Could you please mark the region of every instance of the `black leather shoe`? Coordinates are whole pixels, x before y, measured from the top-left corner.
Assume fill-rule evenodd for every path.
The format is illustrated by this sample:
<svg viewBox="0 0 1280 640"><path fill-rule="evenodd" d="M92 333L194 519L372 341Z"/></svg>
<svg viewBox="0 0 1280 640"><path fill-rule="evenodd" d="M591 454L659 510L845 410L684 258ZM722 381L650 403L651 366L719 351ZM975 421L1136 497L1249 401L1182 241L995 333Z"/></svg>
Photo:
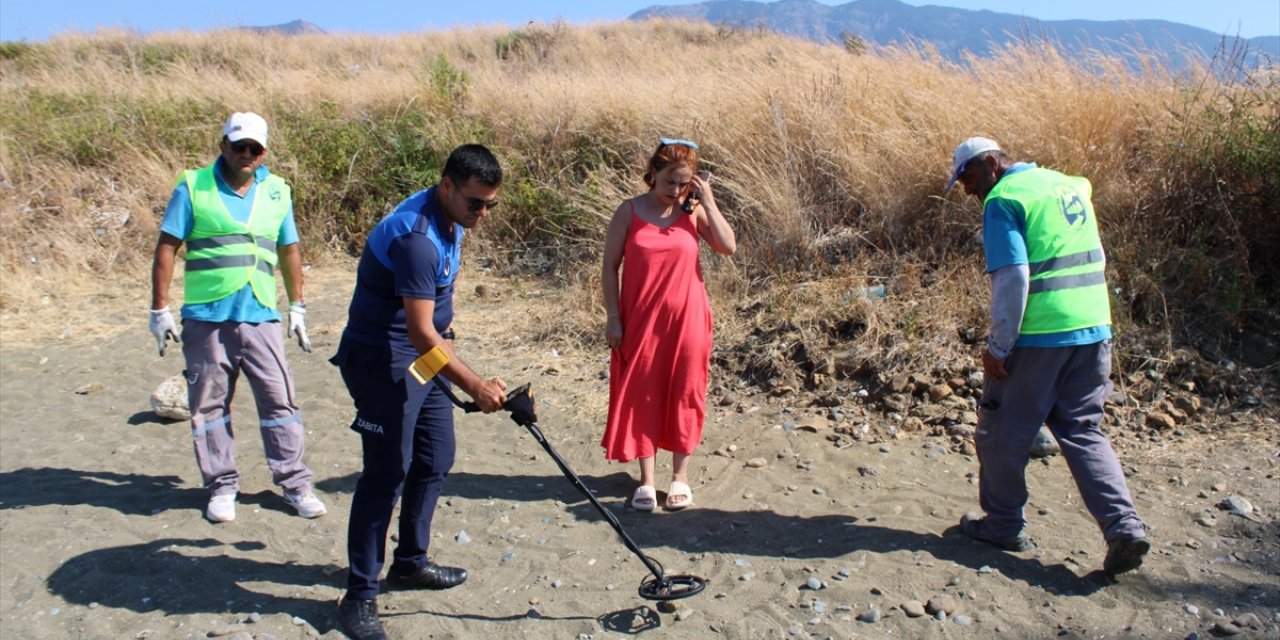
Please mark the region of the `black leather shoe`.
<svg viewBox="0 0 1280 640"><path fill-rule="evenodd" d="M343 629L352 640L389 640L380 622L377 611L376 601L344 598L339 605L338 612Z"/></svg>
<svg viewBox="0 0 1280 640"><path fill-rule="evenodd" d="M1150 542L1144 537L1117 538L1108 542L1108 550L1104 560L1104 570L1107 576L1113 578L1118 575L1134 570L1141 566L1144 557L1150 549Z"/></svg>
<svg viewBox="0 0 1280 640"><path fill-rule="evenodd" d="M401 589L431 589L435 590L448 589L459 585L465 582L468 576L467 571L461 568L440 566L429 561L422 567L409 575L400 575L393 571L388 573L387 580L387 585Z"/></svg>

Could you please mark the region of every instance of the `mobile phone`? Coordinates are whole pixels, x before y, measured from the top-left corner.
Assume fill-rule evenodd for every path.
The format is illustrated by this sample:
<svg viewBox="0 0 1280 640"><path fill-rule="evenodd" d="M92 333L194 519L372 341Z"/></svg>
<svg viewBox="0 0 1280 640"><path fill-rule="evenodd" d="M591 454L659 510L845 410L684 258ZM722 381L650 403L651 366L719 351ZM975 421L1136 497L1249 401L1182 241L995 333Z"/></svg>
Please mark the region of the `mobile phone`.
<svg viewBox="0 0 1280 640"><path fill-rule="evenodd" d="M681 205L681 209L687 214L691 214L693 211L698 201L697 190L691 188L690 193L685 198Z"/></svg>
<svg viewBox="0 0 1280 640"><path fill-rule="evenodd" d="M681 205L681 209L686 213L691 214L699 200L698 189L690 185L690 193L686 196ZM698 173L700 177L709 182L714 177L711 173L705 170L700 170Z"/></svg>

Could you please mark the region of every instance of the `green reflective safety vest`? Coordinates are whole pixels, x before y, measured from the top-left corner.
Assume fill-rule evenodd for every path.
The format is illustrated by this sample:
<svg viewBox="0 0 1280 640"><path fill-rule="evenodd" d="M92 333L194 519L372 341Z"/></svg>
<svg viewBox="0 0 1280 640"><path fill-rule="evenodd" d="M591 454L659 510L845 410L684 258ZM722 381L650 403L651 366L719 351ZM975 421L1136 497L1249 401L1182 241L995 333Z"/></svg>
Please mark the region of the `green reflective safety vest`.
<svg viewBox="0 0 1280 640"><path fill-rule="evenodd" d="M274 308L277 303L274 270L278 260L276 243L281 226L291 208L291 190L284 180L271 174L257 184L249 218L243 223L234 219L220 197L215 176L216 163L202 169L184 171L178 180L185 181L189 191L193 212L193 228L185 241L187 246L184 293L186 303L204 303L216 301L231 295L250 283L257 301L267 308Z"/></svg>
<svg viewBox="0 0 1280 640"><path fill-rule="evenodd" d="M996 198L1011 200L1020 204L1025 214L1026 241L1030 275L1028 300L1020 331L1024 334L1042 334L1063 332L1110 324L1110 307L1105 275L1105 260L1091 198L1092 189L1089 180L1041 168L1032 168L1003 177L987 196L986 201Z"/></svg>

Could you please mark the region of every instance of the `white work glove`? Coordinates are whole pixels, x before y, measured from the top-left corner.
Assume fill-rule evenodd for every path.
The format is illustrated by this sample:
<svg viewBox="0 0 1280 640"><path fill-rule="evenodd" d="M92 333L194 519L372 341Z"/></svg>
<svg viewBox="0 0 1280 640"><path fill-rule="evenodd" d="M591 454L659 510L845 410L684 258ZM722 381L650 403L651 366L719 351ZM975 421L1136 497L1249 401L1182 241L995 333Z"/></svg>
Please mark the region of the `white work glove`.
<svg viewBox="0 0 1280 640"><path fill-rule="evenodd" d="M150 310L150 318L149 327L150 331L157 340L159 355L164 356L168 338L180 344L179 332L169 308L167 306L160 309Z"/></svg>
<svg viewBox="0 0 1280 640"><path fill-rule="evenodd" d="M296 334L298 343L304 352L312 353L312 346L308 336L305 321L305 302L299 301L290 304L288 316L288 327L286 336L291 337Z"/></svg>

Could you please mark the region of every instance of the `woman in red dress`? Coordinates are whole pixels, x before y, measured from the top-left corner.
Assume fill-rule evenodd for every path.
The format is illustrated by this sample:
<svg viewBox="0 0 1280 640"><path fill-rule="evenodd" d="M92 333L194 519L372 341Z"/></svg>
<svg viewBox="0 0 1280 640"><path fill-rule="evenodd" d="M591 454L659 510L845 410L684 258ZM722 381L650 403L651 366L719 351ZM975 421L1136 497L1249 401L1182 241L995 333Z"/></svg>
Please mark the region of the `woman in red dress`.
<svg viewBox="0 0 1280 640"><path fill-rule="evenodd" d="M731 256L736 250L736 236L716 205L710 185L711 173L699 170L696 143L663 138L649 161L643 178L650 191L624 201L614 213L608 227L603 263L603 293L607 312L606 339L611 351L609 413L602 444L608 460L623 462L639 459L640 483L629 504L640 512L656 508L655 461L658 448L673 452L672 476L665 504L668 510L684 509L693 502L688 480L688 459L701 441L712 343L712 316L698 260L700 237L717 253Z"/></svg>

